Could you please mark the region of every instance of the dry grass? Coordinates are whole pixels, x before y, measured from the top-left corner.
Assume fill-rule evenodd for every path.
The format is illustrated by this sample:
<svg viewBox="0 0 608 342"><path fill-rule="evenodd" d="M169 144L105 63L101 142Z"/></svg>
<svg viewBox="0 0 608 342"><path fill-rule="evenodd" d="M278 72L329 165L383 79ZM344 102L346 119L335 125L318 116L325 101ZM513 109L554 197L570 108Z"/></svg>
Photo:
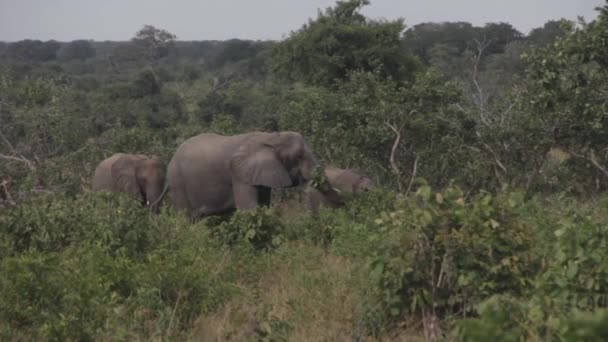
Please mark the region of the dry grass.
<svg viewBox="0 0 608 342"><path fill-rule="evenodd" d="M249 289L245 289L243 297L235 299L213 314L201 317L197 321L193 330L192 339L208 341L238 341L255 339L257 330L283 322L286 328L275 332L290 341L344 341L351 340L359 313L359 291L352 286L358 282L352 279L352 264L348 259L327 254L320 248L298 244L291 244L270 258L267 271L260 277L260 281Z"/></svg>

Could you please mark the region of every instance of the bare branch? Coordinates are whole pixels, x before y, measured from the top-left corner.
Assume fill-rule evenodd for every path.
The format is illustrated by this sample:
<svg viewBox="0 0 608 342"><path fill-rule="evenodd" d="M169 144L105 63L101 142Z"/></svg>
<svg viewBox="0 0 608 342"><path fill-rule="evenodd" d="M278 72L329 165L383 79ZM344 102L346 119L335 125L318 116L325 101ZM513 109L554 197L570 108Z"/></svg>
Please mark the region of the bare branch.
<svg viewBox="0 0 608 342"><path fill-rule="evenodd" d="M604 174L604 176L608 177L608 169L600 164L599 163L596 159L592 151L590 156L589 156L575 152L570 150L566 150L566 152L575 157L583 159L588 161Z"/></svg>
<svg viewBox="0 0 608 342"><path fill-rule="evenodd" d="M485 143L482 143L482 144L493 156L496 164L504 173L508 172L506 168L498 158L497 154L494 151L490 146Z"/></svg>
<svg viewBox="0 0 608 342"><path fill-rule="evenodd" d="M417 173L417 168L419 157L417 154L414 162L412 173L407 189L405 194L408 195L411 190L413 183Z"/></svg>
<svg viewBox="0 0 608 342"><path fill-rule="evenodd" d="M3 135L1 131L0 133L0 137L10 149L10 150L14 152L15 150L15 149L8 139L4 136L4 133Z"/></svg>
<svg viewBox="0 0 608 342"><path fill-rule="evenodd" d="M28 168L32 171L36 169L33 162L24 157L23 155L19 153L5 136L0 131L0 137L5 143L13 154L17 155L17 157L5 155L0 153L0 158L17 161L23 162L27 164Z"/></svg>
<svg viewBox="0 0 608 342"><path fill-rule="evenodd" d="M490 46L492 42L491 40L486 40L484 36L483 42L476 39L473 39L477 45L477 52L472 58L473 66L473 70L472 81L477 91L476 101L479 108L480 120L483 124L488 125L490 124L486 111L485 104L485 97L484 92L480 85L478 81L479 73L479 68L483 54L486 48Z"/></svg>
<svg viewBox="0 0 608 342"><path fill-rule="evenodd" d="M396 135L396 137L392 147L389 160L390 164L391 167L397 176L401 175L400 174L400 171L396 163L395 156L399 143L401 139L401 132L402 128L397 129L395 126L385 121L385 125L389 127Z"/></svg>
<svg viewBox="0 0 608 342"><path fill-rule="evenodd" d="M29 170L32 171L36 170L36 169L33 163L29 160L21 156L22 157L8 156L10 155L1 154L0 152L0 158L8 160L16 161L24 163L28 166Z"/></svg>

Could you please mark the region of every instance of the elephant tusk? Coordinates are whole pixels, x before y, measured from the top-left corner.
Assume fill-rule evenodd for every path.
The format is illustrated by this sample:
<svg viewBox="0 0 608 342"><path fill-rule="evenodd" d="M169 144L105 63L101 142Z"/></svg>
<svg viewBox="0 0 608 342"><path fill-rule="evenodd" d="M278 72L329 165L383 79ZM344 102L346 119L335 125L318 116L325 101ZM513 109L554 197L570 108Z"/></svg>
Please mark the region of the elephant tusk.
<svg viewBox="0 0 608 342"><path fill-rule="evenodd" d="M150 205L150 201L148 199L146 202L147 207L148 206Z"/></svg>

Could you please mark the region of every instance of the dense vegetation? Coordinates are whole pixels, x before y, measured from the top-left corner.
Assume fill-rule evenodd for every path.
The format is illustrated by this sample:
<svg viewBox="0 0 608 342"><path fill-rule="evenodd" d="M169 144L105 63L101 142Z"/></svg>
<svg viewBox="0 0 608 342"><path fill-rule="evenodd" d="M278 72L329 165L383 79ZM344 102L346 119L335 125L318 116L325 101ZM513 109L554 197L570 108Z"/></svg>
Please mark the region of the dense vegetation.
<svg viewBox="0 0 608 342"><path fill-rule="evenodd" d="M480 28L465 22L426 23L407 28L403 21L377 21L360 14L368 0L347 0L324 11L282 41L180 41L171 33L146 24L129 42L64 42L27 40L0 44L0 335L2 339L89 340L123 339L268 340L504 340L607 340L608 334L608 205L608 113L608 6L598 9L599 17L591 22L551 21L525 35L507 23L490 23ZM230 134L252 131L294 130L303 134L323 164L356 168L375 179L379 188L352 199L343 209L323 210L316 221L306 212L298 188L280 191L272 206L189 224L166 200L160 214L154 216L125 195L90 192L91 174L99 161L116 152L155 154L168 161L180 142L203 131Z"/></svg>

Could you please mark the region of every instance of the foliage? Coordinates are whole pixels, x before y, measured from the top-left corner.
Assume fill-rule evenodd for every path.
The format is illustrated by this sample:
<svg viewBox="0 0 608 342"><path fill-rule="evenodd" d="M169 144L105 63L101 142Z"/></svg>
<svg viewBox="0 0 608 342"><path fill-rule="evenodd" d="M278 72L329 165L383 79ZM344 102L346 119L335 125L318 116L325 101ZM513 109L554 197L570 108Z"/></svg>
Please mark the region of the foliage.
<svg viewBox="0 0 608 342"><path fill-rule="evenodd" d="M65 61L74 60L84 60L95 57L96 51L90 41L84 40L75 40L64 45L58 53L58 58Z"/></svg>
<svg viewBox="0 0 608 342"><path fill-rule="evenodd" d="M419 24L406 30L402 20L375 20L362 15L367 0L338 1L282 41L180 41L170 32L146 25L128 42L73 41L64 43L27 40L0 44L0 274L0 340L359 340L368 338L414 340L435 337L458 340L605 340L607 291L606 246L606 150L606 7L592 23L550 22L524 36L507 23L490 23L480 28L465 22ZM202 132L234 134L256 130L301 132L323 164L356 168L373 178L378 188L350 199L342 209L323 208L314 220L301 202L301 188L286 189L273 198L273 206L190 223L166 206L155 216L126 195L89 192L95 165L115 152L155 154L168 163L179 143ZM313 183L323 186L322 173L317 172Z"/></svg>
<svg viewBox="0 0 608 342"><path fill-rule="evenodd" d="M608 162L604 153L607 143L605 129L608 118L602 108L606 105L602 95L606 87L608 78L603 67L606 63L605 52L605 41L608 34L608 9L602 8L597 19L579 29L569 28L569 34L552 45L531 52L528 56L529 64L528 90L526 89L526 103L530 112L534 112L542 121L537 123L552 139L552 144L565 150L575 157L584 161L598 173L602 179L601 184L605 187L607 175L606 168ZM582 177L593 177L593 172L578 175Z"/></svg>
<svg viewBox="0 0 608 342"><path fill-rule="evenodd" d="M405 315L429 315L442 317L451 313L465 315L471 312L474 305L495 294L521 295L527 291L538 268L538 258L531 248L537 238L520 215L523 196L516 192L498 196L483 193L467 200L459 187L449 187L442 191L433 193L427 185L419 187L414 197L400 200L393 212L382 212L376 220L380 234L374 238L375 251L370 263L371 276L375 282L373 301L370 305L372 322L377 322L384 314L389 320L400 319Z"/></svg>
<svg viewBox="0 0 608 342"><path fill-rule="evenodd" d="M44 62L53 60L57 57L57 53L60 48L60 44L56 41L49 41L43 42L39 40L31 40L27 39L9 44L4 53L4 55L12 59L30 62Z"/></svg>
<svg viewBox="0 0 608 342"><path fill-rule="evenodd" d="M399 37L404 28L403 20L399 19L393 22L369 20L360 13L362 7L370 3L366 0L337 1L336 7L331 7L297 31L292 33L289 38L275 46L273 58L276 72L294 80L302 81L308 84L323 86L330 86L348 78L349 71L371 71L378 70L382 77L403 81L409 79L417 66L416 61L401 49Z"/></svg>
<svg viewBox="0 0 608 342"><path fill-rule="evenodd" d="M177 37L173 34L165 30L157 28L151 25L144 25L136 34L132 41L135 45L140 46L143 50L147 59L155 60L167 56L173 47Z"/></svg>
<svg viewBox="0 0 608 342"><path fill-rule="evenodd" d="M417 75L415 83L407 86L399 86L393 82L384 80L376 73L353 73L347 82L343 83L337 91L331 92L322 88L306 88L297 92L297 98L282 115L281 128L301 131L317 154L328 163L345 166L352 165L384 178L390 166L399 170L397 181L405 186L415 166L417 174L432 180L436 184L445 184L450 178L461 177L463 182L476 186L486 178L478 173L487 171L476 167L480 161L474 161L471 150L463 148L465 144L475 138L474 131L475 122L452 105L460 99L460 93L455 84L446 82L433 70ZM395 150L393 166L389 158L396 139L393 128L399 132L399 144Z"/></svg>
<svg viewBox="0 0 608 342"><path fill-rule="evenodd" d="M282 239L283 225L279 218L275 208L258 207L250 210L242 210L236 211L232 217L226 222L224 222L214 228L215 234L221 242L231 245L246 242L256 249L261 250L269 250L275 248L281 244Z"/></svg>
<svg viewBox="0 0 608 342"><path fill-rule="evenodd" d="M107 194L97 194L76 200L55 196L34 199L18 208L10 209L0 218L2 253L0 257L0 270L7 275L0 280L0 335L4 338L17 338L25 332L32 338L51 339L94 339L107 333L108 325L118 329L112 336L128 333L151 337L158 333L169 335L186 327L200 314L214 309L236 292L229 283L234 272L217 272L217 262L222 255L214 246L204 230L182 229L175 230L176 226L186 227L186 219L165 212L162 217L154 218L135 201L129 198Z"/></svg>

